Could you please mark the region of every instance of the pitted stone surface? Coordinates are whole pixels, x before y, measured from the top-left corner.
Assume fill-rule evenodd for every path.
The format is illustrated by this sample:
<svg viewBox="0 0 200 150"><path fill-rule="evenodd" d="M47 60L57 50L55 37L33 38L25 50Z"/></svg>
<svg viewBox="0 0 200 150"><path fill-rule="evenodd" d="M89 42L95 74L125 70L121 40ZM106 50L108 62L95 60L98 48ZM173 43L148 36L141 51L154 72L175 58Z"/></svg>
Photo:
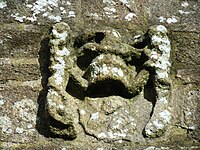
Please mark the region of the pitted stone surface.
<svg viewBox="0 0 200 150"><path fill-rule="evenodd" d="M145 128L145 136L150 137L156 137L162 135L165 131L171 119L170 111L168 110L169 92L170 82L169 84L168 75L170 67L169 59L171 47L167 36L166 35L167 30L163 25L156 26L152 26L148 32L150 39L140 36L135 36L133 43L145 43L142 49L135 48L127 43L123 43L121 34L113 29L107 27L93 30L87 29L81 34L76 37L71 36L72 32L66 23L62 22L53 26L50 43L51 63L49 68L52 74L48 81L49 89L47 95L46 113L48 125L51 132L60 137L67 139L75 139L81 131L77 127L81 125L85 133L95 138L106 142L119 140L134 141L133 137L140 132L142 138L142 130L139 126L144 127L149 118L140 119L136 117L141 106L137 108L133 103L146 98L143 96L145 86L149 80L150 70L155 70L155 80L150 82L156 82L150 87L156 90L153 95L159 108L150 106L146 112L146 116L150 116L152 108L154 110L154 114ZM148 45L152 44L153 48L149 50ZM153 103L153 99L146 97ZM141 57L145 54L146 58ZM140 63L135 62L140 60Z"/></svg>
<svg viewBox="0 0 200 150"><path fill-rule="evenodd" d="M93 135L96 138L108 142L120 140L131 141L134 134L134 132L139 124L137 124L137 118L134 113L136 112L131 108L134 108L133 104L129 100L121 98L122 97L116 96L113 96L102 99L102 98L91 99L96 103L89 102L88 104L87 103L86 101L86 105L90 105L91 106L83 106L86 108L91 108L83 111L86 113L80 113L82 112L84 108L80 110L79 109L80 117L80 122L84 128L87 134ZM150 112L151 109L147 110Z"/></svg>
<svg viewBox="0 0 200 150"><path fill-rule="evenodd" d="M178 0L173 1L159 0L78 0L69 0L1 0L0 3L0 50L0 64L1 68L0 87L0 132L0 149L76 149L96 149L100 150L111 149L200 149L199 144L200 131L199 112L199 87L200 83L199 54L199 31L200 25L199 8L199 0L182 1ZM133 98L132 108L137 127L134 131L132 143L124 140L118 140L105 143L106 139L97 139L85 132L80 124L79 109L81 114L86 114L86 109L91 115L90 119L94 120L101 114L94 110L89 108L96 108L99 104L96 100L101 100L88 93L93 93L92 90L86 94L94 97L89 99L90 104L86 105L87 100L85 96L81 97L84 88L88 86L87 82L76 76L71 75L69 81L68 92L72 97L65 96L64 103L59 102L55 103L59 113L63 113L62 109L68 107L66 113L73 110L72 115L74 124L76 124L77 138L72 141L68 141L52 136L44 123L47 115L44 112L47 102L45 99L47 92L47 78L52 74L47 69L49 65L49 34L52 24L63 21L67 22L71 29L73 42L73 37L78 37L83 32L88 33L91 31L97 32L96 27L101 27L108 26L117 30L113 34L123 41L123 43L130 43L143 51L142 40L148 37L143 36L151 25L162 24L170 31L167 34L170 39L172 47L170 57L170 61L172 65L169 76L172 80L170 101L165 98L159 98L159 103L152 103L152 99L156 98L150 94L155 92L153 83L148 81L143 90ZM154 113L163 116L169 114L166 110L170 112L172 117L167 132L162 136L149 140L148 138L144 139L141 132L144 128L149 119L149 114ZM84 62L89 65L92 59L79 59L78 66L71 69L82 77L85 72L87 65L80 66ZM65 48L58 50L58 55L70 55L75 50L69 51L69 46L67 51ZM156 127L163 128L163 124L157 118L150 121ZM62 96L56 86L48 91ZM109 105L105 105L106 112L111 115L115 107L112 110ZM68 70L75 59L71 61L65 61L66 70ZM166 111L153 111L154 105L156 105ZM88 41L83 45L87 48L94 41ZM122 74L120 70L113 69L113 72L120 75ZM158 58L154 51L150 58L154 59ZM152 74L155 69L150 69L150 79L154 78ZM89 106L81 108L79 100L84 101L84 106ZM131 59L124 55L122 60L127 61ZM72 49L78 50L80 47L71 46ZM138 44L132 44L133 39L137 40ZM163 106L171 106L171 109L164 109ZM125 94L118 95L120 101ZM112 39L109 45L116 45ZM95 50L91 57L96 58ZM98 47L99 51L103 51L103 47ZM132 63L138 74L138 68ZM119 47L117 51L120 51L120 44L114 48ZM122 52L127 54L124 47ZM141 36L144 38L139 39L134 39ZM70 83L76 83L77 87ZM75 91L69 88L75 87ZM77 85L81 82L81 86ZM20 103L20 105L14 105Z"/></svg>

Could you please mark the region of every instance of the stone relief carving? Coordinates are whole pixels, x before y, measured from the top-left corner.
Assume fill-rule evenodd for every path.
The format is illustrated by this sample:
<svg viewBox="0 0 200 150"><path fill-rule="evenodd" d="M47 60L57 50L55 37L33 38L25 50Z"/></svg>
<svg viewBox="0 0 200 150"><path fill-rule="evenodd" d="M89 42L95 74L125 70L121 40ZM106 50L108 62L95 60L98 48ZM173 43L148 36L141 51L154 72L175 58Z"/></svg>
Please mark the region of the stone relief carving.
<svg viewBox="0 0 200 150"><path fill-rule="evenodd" d="M144 137L152 138L161 136L166 130L167 126L171 120L169 104L170 94L170 80L169 78L170 64L169 60L171 47L170 42L167 36L167 29L161 25L150 27L148 32L144 35L134 37L131 44L124 43L119 32L111 28L95 29L86 30L77 37L73 37L70 28L66 23L62 22L54 25L50 37L50 45L51 63L49 67L52 74L48 81L48 90L46 104L46 116L49 128L51 132L65 139L74 139L83 131L88 135L92 136L100 140L108 141L123 140L130 141L134 140L133 136L136 132L142 134L142 129ZM155 101L152 108L145 108L147 115L144 115L144 119L137 115L140 109L136 106L141 96L145 101L144 94L145 85L151 80L151 88L153 88ZM144 45L140 49L134 47L141 47L140 44ZM142 124L146 124L143 128Z"/></svg>

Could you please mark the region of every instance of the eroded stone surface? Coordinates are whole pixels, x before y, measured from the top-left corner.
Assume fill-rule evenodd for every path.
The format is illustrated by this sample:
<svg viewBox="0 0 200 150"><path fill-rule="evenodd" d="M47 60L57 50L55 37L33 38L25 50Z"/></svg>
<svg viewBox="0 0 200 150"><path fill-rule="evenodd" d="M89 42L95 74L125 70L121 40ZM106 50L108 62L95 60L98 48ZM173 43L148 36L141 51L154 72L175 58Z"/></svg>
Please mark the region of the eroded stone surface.
<svg viewBox="0 0 200 150"><path fill-rule="evenodd" d="M97 98L89 99L95 102L86 101L84 106L81 108L79 108L80 120L80 122L84 129L86 133L93 136L97 139L99 140L103 140L104 142L125 141L136 141L143 140L141 135L136 135L138 134L138 130L142 130L144 128L145 124L148 119L148 116L143 116L145 117L140 120L140 119L137 113L146 108L137 108L137 105L129 100L123 98L119 96L109 96L111 97L101 98ZM150 106L148 102L144 100L141 99L145 106ZM144 114L150 113L151 111L151 107L149 107Z"/></svg>
<svg viewBox="0 0 200 150"><path fill-rule="evenodd" d="M170 95L171 83L169 76L170 68L171 64L169 59L170 59L171 44L167 36L167 30L164 26L160 25L156 26L154 26L150 27L149 34L153 48L150 52L146 52L150 59L146 62L146 65L153 67L155 70L155 82L154 84L156 92L156 101L153 115L145 128L145 133L147 137L154 137L162 135L163 133L166 129L167 124L169 124L172 118L170 111L169 104Z"/></svg>
<svg viewBox="0 0 200 150"><path fill-rule="evenodd" d="M55 134L67 139L73 139L77 137L79 133L78 125L80 124L84 130L86 134L105 141L114 141L118 140L133 141L133 137L138 131L142 133L142 129L137 129L139 124L143 126L148 121L149 117L144 117L144 121L137 118L138 108L133 104L140 99L134 97L144 93L144 88L148 81L152 80L151 88L155 90L151 97L145 97L155 104L153 115L145 128L145 136L150 137L156 137L161 135L165 132L167 124L169 124L171 119L171 115L168 107L170 91L170 83L168 75L170 67L169 56L170 58L170 42L166 34L168 29L161 25L151 27L148 32L150 38L142 36L136 36L133 42L133 45L145 43L142 49L138 49L128 44L122 42L122 38L119 32L111 28L106 28L91 30L85 30L84 33L74 39L70 36L72 32L67 24L63 22L54 25L52 30L50 44L51 61L50 70L52 74L48 81L49 90L47 96L46 113L49 129ZM150 79L149 76L152 72L151 70L155 70L155 80ZM150 117L151 106L145 114ZM152 50L146 47L152 44ZM137 119L142 121L138 123ZM146 57L143 56L145 53Z"/></svg>
<svg viewBox="0 0 200 150"><path fill-rule="evenodd" d="M0 149L99 149L144 149L148 147L155 149L199 149L194 141L199 138L199 90L199 40L199 18L199 0L182 1L178 0L173 1L159 0L122 0L118 1L114 0L78 0L74 1L70 0L65 1L61 0L1 0L0 5L0 20L1 24L0 29L0 57L0 64L6 71L9 76L5 75L2 79L9 79L1 81L0 88L0 115L4 117L7 116L12 122L12 132L8 134L1 132L1 136ZM45 134L40 132L37 127L42 128L46 131L46 127L42 124L36 125L32 124L32 128L26 128L31 126L19 117L18 112L12 107L16 101L20 101L23 99L31 99L37 106L37 100L39 105L38 112L34 111L40 121L45 119L39 115L43 112L42 104L44 99L42 94L45 89L41 89L46 81L46 69L48 65L48 59L49 50L47 44L48 40L46 37L49 33L50 26L57 21L66 21L74 32L74 29L79 30L81 26L87 27L106 26L110 26L117 29L123 36L123 40L127 42L128 38L133 35L143 35L151 25L160 24L164 25L168 28L170 40L173 46L171 55L172 69L170 76L173 80L172 85L172 97L171 102L173 119L169 129L164 136L143 142L140 137L139 144L128 144L124 141L116 145L111 142L109 144L99 141L98 145L84 134L72 141L67 141L54 138L46 138ZM33 62L41 64L41 77L35 78L41 87L36 86L32 89L32 84L28 75L26 76L27 71L32 70L32 65L28 66L29 69L24 69L24 65L16 65L18 58L24 64L32 58L36 59ZM149 105L140 100L134 102L135 106L139 107L138 115L138 119L145 120L143 117L149 118L148 113L141 114L151 107L151 102ZM33 21L26 19L32 17L34 13L32 10L39 6L39 1L45 2L40 6L45 9L36 14L37 20ZM17 76L13 76L12 72L16 68L21 71ZM19 134L15 131L17 127L25 129L23 133ZM27 134L31 129L38 129L31 134ZM58 16L63 20L56 20L53 16ZM30 72L35 74L35 70ZM21 82L21 78L26 79ZM152 92L143 92L147 94ZM144 126L141 126L141 131ZM37 61L39 56L39 62ZM141 109L143 105L144 109Z"/></svg>

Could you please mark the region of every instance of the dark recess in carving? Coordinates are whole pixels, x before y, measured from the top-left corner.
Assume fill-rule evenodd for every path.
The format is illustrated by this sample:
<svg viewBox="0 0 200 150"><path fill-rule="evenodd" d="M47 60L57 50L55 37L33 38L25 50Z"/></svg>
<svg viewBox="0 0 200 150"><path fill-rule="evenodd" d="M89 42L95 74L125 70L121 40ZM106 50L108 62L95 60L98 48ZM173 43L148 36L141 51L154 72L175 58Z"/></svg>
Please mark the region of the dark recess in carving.
<svg viewBox="0 0 200 150"><path fill-rule="evenodd" d="M98 43L99 43L104 39L105 35L103 32L97 32L95 36L95 42Z"/></svg>
<svg viewBox="0 0 200 150"><path fill-rule="evenodd" d="M67 92L74 97L79 98L77 99L83 100L85 96L84 91L84 89L79 85L78 84L74 78L72 76L71 78L70 76L69 81L66 88L66 92Z"/></svg>
<svg viewBox="0 0 200 150"><path fill-rule="evenodd" d="M129 99L133 97L134 96L129 93L126 88L121 81L113 80L110 79L102 81L98 81L97 83L91 85L85 90L78 85L75 80L72 79L74 78L70 78L70 79L67 86L66 91L71 95L74 97L79 98L77 99L83 100L86 96L92 98L97 98L113 96L121 96L121 97Z"/></svg>
<svg viewBox="0 0 200 150"><path fill-rule="evenodd" d="M100 44L100 42L104 39L105 35L103 32L97 32L93 34L92 33L87 36L86 37L86 33L82 32L79 36L75 38L74 45L75 48L79 48L85 44L89 42L93 42L94 44L94 42L98 44Z"/></svg>
<svg viewBox="0 0 200 150"><path fill-rule="evenodd" d="M151 41L149 40L151 40L148 34L146 32L146 34L142 36L137 40L134 41L133 39L134 43L130 45L134 46L133 47L140 49L142 49L149 45L150 45Z"/></svg>
<svg viewBox="0 0 200 150"><path fill-rule="evenodd" d="M77 58L77 64L79 68L83 70L88 69L86 68L90 65L88 64L91 64L92 60L98 56L100 54L96 51L92 51L88 49L84 49L83 55Z"/></svg>
<svg viewBox="0 0 200 150"><path fill-rule="evenodd" d="M141 56L140 58L132 58L131 61L126 61L127 65L128 65L128 64L136 67L136 70L138 74L142 69L143 71L144 67L145 69L149 70L146 68L145 67L144 64L148 59L148 58L142 51Z"/></svg>
<svg viewBox="0 0 200 150"><path fill-rule="evenodd" d="M103 80L105 81L100 81L95 84L89 86L86 92L88 97L96 98L99 97L117 96L120 96L124 98L128 98L129 99L133 97L133 96L128 93L125 86L120 81L112 80Z"/></svg>

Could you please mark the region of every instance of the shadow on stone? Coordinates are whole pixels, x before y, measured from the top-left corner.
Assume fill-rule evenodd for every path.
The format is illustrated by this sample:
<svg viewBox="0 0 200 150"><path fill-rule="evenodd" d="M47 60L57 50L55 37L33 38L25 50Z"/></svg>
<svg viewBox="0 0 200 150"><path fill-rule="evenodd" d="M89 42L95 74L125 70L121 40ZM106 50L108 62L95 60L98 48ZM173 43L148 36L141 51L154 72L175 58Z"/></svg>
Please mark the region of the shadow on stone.
<svg viewBox="0 0 200 150"><path fill-rule="evenodd" d="M152 116L156 102L156 92L154 83L155 79L155 77L153 73L150 73L150 75L149 79L147 83L144 87L144 97L147 101L151 102L153 107L152 106L152 111L150 115L150 117Z"/></svg>
<svg viewBox="0 0 200 150"><path fill-rule="evenodd" d="M48 44L49 42L49 38L46 38L41 41L41 45L39 53L39 60L41 75L42 77L41 82L43 89L40 91L37 102L38 102L38 110L37 115L36 128L40 134L44 135L46 137L50 137L52 136L49 130L48 131L45 115L45 110L46 98L48 90L47 83L49 76L51 75L49 70L48 68L50 64L50 53Z"/></svg>

